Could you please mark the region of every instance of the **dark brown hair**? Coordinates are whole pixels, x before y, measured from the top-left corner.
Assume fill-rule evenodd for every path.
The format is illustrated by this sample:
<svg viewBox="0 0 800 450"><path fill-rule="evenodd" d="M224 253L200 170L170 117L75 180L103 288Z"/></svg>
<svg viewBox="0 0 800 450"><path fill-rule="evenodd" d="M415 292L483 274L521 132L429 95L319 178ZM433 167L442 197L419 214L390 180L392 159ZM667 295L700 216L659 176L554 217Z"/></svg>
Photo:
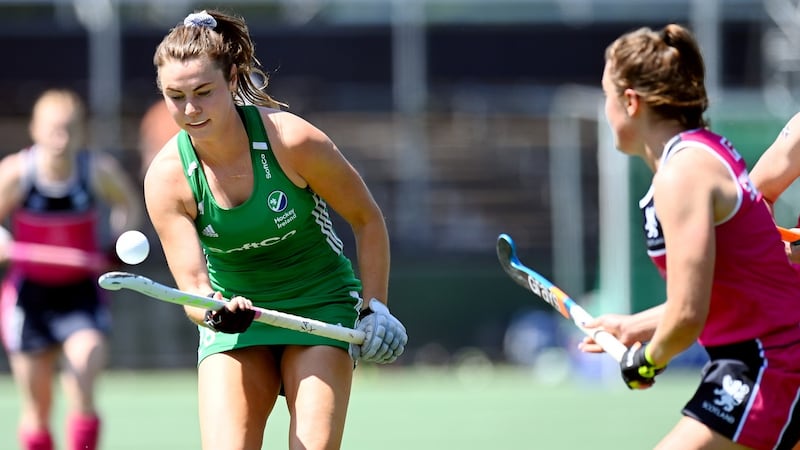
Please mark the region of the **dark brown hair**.
<svg viewBox="0 0 800 450"><path fill-rule="evenodd" d="M681 25L669 24L658 32L646 27L622 35L606 48L605 57L608 66L610 78L620 94L627 88L633 89L655 113L664 118L676 120L688 129L707 127L708 123L703 115L708 107L708 99L705 86L705 66L698 44L690 31Z"/></svg>
<svg viewBox="0 0 800 450"><path fill-rule="evenodd" d="M153 60L154 65L158 69L168 60L184 61L202 57L206 57L215 62L227 79L233 66L237 67L237 91L234 98L239 105L247 102L257 105L277 108L288 106L277 101L265 92L269 79L267 75L260 67L260 63L255 55L254 46L244 19L216 10L195 11L195 13L206 13L212 17L216 23L213 27L206 23L200 24L178 24L166 35L156 49ZM257 86L255 79L260 81Z"/></svg>

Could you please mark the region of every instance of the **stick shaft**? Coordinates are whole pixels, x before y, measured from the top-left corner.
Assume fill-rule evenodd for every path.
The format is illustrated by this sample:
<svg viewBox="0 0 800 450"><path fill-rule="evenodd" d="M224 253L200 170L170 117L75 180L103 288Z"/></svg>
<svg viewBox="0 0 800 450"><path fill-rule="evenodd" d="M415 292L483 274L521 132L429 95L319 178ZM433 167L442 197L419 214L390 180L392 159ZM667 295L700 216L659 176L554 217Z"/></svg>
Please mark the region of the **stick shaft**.
<svg viewBox="0 0 800 450"><path fill-rule="evenodd" d="M65 267L84 268L98 271L104 270L108 267L108 263L103 255L74 248L44 244L24 242L12 242L9 248L9 259L15 261L45 264Z"/></svg>
<svg viewBox="0 0 800 450"><path fill-rule="evenodd" d="M497 246L498 258L503 269L515 282L536 295L573 322L583 333L589 336L613 358L619 362L627 349L615 336L601 329L588 329L583 325L593 320L592 316L563 291L543 276L521 263L516 254L516 249L512 238L504 233L498 237Z"/></svg>
<svg viewBox="0 0 800 450"><path fill-rule="evenodd" d="M98 283L101 287L111 290L127 289L135 291L155 299L177 304L217 310L225 306L225 300L221 300L189 293L158 283L146 277L125 272L109 272L100 276ZM285 328L351 343L360 344L364 342L365 334L361 331L308 318L259 307L254 307L256 321L278 327Z"/></svg>
<svg viewBox="0 0 800 450"><path fill-rule="evenodd" d="M614 359L619 363L622 359L623 355L627 351L627 347L623 344L613 335L602 329L588 329L582 325L589 322L594 318L579 305L573 303L570 309L572 319L576 326L585 334L589 336Z"/></svg>
<svg viewBox="0 0 800 450"><path fill-rule="evenodd" d="M781 240L788 242L793 242L800 241L800 233L787 228L781 227L779 225L778 230L781 235Z"/></svg>

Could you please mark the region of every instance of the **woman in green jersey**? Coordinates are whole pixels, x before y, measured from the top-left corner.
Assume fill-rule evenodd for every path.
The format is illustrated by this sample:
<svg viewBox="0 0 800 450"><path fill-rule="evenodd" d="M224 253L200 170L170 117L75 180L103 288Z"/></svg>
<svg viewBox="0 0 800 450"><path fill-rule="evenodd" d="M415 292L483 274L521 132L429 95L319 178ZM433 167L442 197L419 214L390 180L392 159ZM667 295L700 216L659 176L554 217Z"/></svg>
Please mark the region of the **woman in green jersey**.
<svg viewBox="0 0 800 450"><path fill-rule="evenodd" d="M158 83L166 105L181 131L156 155L145 177L146 207L164 250L170 270L180 290L233 300L217 313L187 306L186 314L200 329L198 356L200 425L204 450L261 449L265 423L281 392L285 395L290 415L290 449L336 449L341 444L355 361L391 363L403 352L407 339L405 328L386 308L389 270L389 240L382 213L362 179L325 134L300 117L281 110L282 106L254 84L255 75L262 76L245 21L219 11L202 11L191 14L165 36L154 54ZM254 305L363 330L368 338L359 346L254 322ZM360 279L356 277L350 261L343 253L342 242L331 227L328 204L350 224L356 240Z"/></svg>

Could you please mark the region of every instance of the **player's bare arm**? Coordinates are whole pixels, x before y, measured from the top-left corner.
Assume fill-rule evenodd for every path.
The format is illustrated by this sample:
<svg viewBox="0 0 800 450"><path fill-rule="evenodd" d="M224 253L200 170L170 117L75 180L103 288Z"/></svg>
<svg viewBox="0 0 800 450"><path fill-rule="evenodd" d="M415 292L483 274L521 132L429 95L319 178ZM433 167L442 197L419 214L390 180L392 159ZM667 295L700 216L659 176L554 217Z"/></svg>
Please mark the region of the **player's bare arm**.
<svg viewBox="0 0 800 450"><path fill-rule="evenodd" d="M389 270L389 240L381 211L358 173L329 138L323 132L297 116L287 113L269 114L270 119L265 118L265 123L271 123L277 140L272 143L277 158L287 175L300 187L307 186L323 198L329 206L350 224L356 238L359 271L363 286L362 297L366 300L374 297L386 302Z"/></svg>
<svg viewBox="0 0 800 450"><path fill-rule="evenodd" d="M0 220L5 220L20 203L22 200L22 193L20 187L20 183L22 171L22 155L19 151L7 156L0 161ZM0 262L7 261L10 248L7 244L10 239L0 239ZM10 232L0 225L0 231L2 235L6 237L10 236Z"/></svg>
<svg viewBox="0 0 800 450"><path fill-rule="evenodd" d="M654 178L655 205L669 252L667 260L667 299L663 315L651 342L650 355L657 366L667 364L672 358L692 345L700 335L708 315L715 260L715 221L731 211L733 204L727 204L727 199L732 193L735 199L736 186L725 167L710 153L698 148L689 148L676 153L658 172Z"/></svg>
<svg viewBox="0 0 800 450"><path fill-rule="evenodd" d="M20 188L20 184L22 173L22 152L16 152L7 156L0 161L0 220L8 217L12 210L18 206L22 199L22 193Z"/></svg>
<svg viewBox="0 0 800 450"><path fill-rule="evenodd" d="M755 185L761 192L770 205L775 203L780 195L800 176L800 112L790 119L771 145L761 156L754 166L750 174L751 179Z"/></svg>
<svg viewBox="0 0 800 450"><path fill-rule="evenodd" d="M93 171L92 181L96 192L111 206L110 217L110 224L113 231L118 235L127 230L138 228L142 220L143 210L140 197L134 188L132 182L114 157L101 152L92 153Z"/></svg>
<svg viewBox="0 0 800 450"><path fill-rule="evenodd" d="M159 237L172 275L179 289L196 294L205 295L212 291L203 254L193 222L196 215L196 208L190 188L185 178L177 149L171 152L162 152L157 155L146 174L144 184L145 204L150 218ZM194 323L202 323L205 310L193 307L186 307L187 314Z"/></svg>

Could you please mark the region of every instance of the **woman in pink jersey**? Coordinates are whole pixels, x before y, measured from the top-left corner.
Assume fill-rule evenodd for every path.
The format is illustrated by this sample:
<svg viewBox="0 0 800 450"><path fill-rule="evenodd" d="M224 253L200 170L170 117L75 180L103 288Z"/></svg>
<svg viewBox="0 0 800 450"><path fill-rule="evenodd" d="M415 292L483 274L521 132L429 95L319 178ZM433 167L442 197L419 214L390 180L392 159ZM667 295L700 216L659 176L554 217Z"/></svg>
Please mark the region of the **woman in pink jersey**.
<svg viewBox="0 0 800 450"><path fill-rule="evenodd" d="M100 419L94 399L95 382L106 361L109 315L96 286L98 272L107 269L99 256L96 267L83 266L81 260L44 253L45 259L29 260L34 253L14 251L10 242L1 242L0 247L0 262L7 264L0 294L0 331L14 377L19 387L22 406L19 428L20 445L23 450L49 450L54 448L50 424L53 395L52 388L62 357L64 362L61 377L67 408L66 436L69 450L93 450L97 448L100 430ZM111 232L118 234L137 225L141 216L141 202L127 176L111 156L99 152L83 150L84 106L77 94L68 90L52 89L43 93L34 106L30 128L33 145L0 160L0 220L8 220L14 248L21 249L43 244L70 249L74 253L101 255L98 232L98 204L103 201L111 207ZM5 436L2 443L10 444Z"/></svg>
<svg viewBox="0 0 800 450"><path fill-rule="evenodd" d="M654 173L651 187L640 202L648 253L667 281L667 299L662 305L630 316L607 315L588 325L606 328L631 347L620 363L623 379L631 390L649 388L674 357L697 341L707 350L710 360L702 372L700 385L683 410L683 417L656 447L662 449L758 449L793 448L800 436L800 346L800 279L789 263L768 206L750 180L744 161L728 140L709 131L704 116L708 103L704 82L704 63L695 39L687 29L673 23L657 31L645 27L622 35L607 48L602 84L606 99L605 112L617 146L624 154L641 157ZM584 351L599 351L589 338L581 346Z"/></svg>

